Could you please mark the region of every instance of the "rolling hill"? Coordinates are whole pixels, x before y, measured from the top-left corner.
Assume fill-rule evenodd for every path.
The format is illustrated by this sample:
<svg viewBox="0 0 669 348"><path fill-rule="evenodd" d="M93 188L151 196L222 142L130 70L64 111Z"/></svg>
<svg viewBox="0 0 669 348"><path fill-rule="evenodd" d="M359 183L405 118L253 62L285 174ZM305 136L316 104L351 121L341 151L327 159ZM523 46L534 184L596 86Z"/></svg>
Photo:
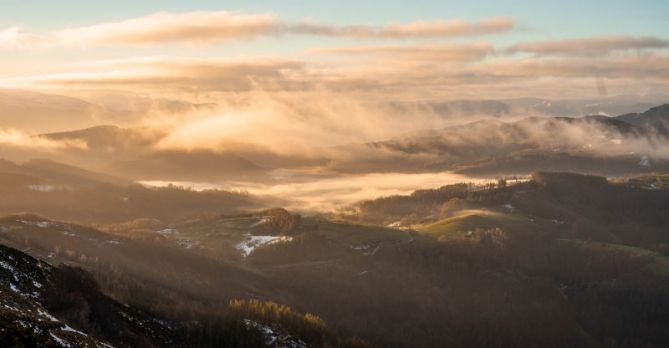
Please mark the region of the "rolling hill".
<svg viewBox="0 0 669 348"><path fill-rule="evenodd" d="M408 346L507 347L531 344L546 347L589 347L600 342L619 342L621 346L665 345L669 340L661 324L669 315L665 299L669 297L669 278L665 274L667 190L638 187L636 182L608 182L605 178L561 173L536 173L530 181L510 185L478 187L457 185L365 202L341 216L299 216L278 208L235 214L207 213L172 221L156 220L149 214L142 220L84 226L27 215L13 215L0 220L0 242L52 262L81 267L92 273L104 293L119 301L173 320L227 308L230 300L271 301L323 319L335 337L358 337L376 346L404 347ZM322 341L292 332L315 346L324 346ZM610 318L612 310L623 315Z"/></svg>
<svg viewBox="0 0 669 348"><path fill-rule="evenodd" d="M192 214L199 214L205 212L237 212L244 209L261 208L270 202L271 198L261 199L247 194L215 190L199 192L178 187L149 188L112 176L89 171L79 168L47 160L35 160L20 164L0 159L0 190L4 198L0 203L0 214L10 214L31 212L62 220L103 223L108 222L120 222L148 216L167 220L182 219Z"/></svg>

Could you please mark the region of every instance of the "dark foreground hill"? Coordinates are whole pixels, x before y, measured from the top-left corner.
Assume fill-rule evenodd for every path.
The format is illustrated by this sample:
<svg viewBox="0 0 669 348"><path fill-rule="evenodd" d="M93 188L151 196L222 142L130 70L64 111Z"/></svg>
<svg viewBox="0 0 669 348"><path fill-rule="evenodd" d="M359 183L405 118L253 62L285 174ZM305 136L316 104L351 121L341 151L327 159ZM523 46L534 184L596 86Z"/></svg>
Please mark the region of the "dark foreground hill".
<svg viewBox="0 0 669 348"><path fill-rule="evenodd" d="M63 265L56 267L33 258L17 250L0 245L0 346L5 347L247 347L278 347L305 348L323 340L336 345L354 348L367 346L362 340L340 340L330 332L320 318L312 315L303 315L292 311L289 307L269 302L236 300L231 302L227 307L220 311L192 310L190 316L172 319L120 303L99 291L97 283L87 271ZM298 337L291 335L288 330L294 330Z"/></svg>
<svg viewBox="0 0 669 348"><path fill-rule="evenodd" d="M0 325L2 329L0 336L0 342L3 347L108 347L111 345L132 346L177 345L165 324L135 309L122 305L99 292L97 285L89 274L79 269L67 267L54 267L8 247L0 246Z"/></svg>

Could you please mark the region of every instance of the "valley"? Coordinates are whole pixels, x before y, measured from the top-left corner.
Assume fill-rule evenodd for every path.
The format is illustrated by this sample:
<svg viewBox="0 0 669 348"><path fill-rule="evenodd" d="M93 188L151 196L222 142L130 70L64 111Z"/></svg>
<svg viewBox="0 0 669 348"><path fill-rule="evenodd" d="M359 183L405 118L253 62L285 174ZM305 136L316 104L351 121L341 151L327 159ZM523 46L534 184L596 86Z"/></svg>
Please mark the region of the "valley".
<svg viewBox="0 0 669 348"><path fill-rule="evenodd" d="M598 320L601 311L624 304L617 297L620 291L635 293L640 302L657 303L669 295L665 250L669 240L664 230L669 218L669 190L636 187L637 178L624 182L607 182L606 178L573 174L535 172L530 180L477 186L458 184L356 203L341 212L300 215L281 209L234 211L219 210L182 213L177 207L167 220L156 214L122 222L68 223L33 215L11 215L0 220L0 242L55 265L83 268L100 284L100 290L115 300L175 322L211 310L225 311L231 301L250 299L284 304L304 313L316 313L334 332L311 342L317 346L333 337L353 337L366 344L384 346L431 345L427 337L456 346L486 345L494 341L506 346L529 340L546 347L552 344L588 347L590 340L604 339L599 332L612 332ZM493 325L504 331L489 331L472 313L492 318L507 318ZM615 339L642 342L649 337L630 330ZM632 325L623 316L606 325ZM621 307L632 314L650 307ZM207 192L191 191L192 196L207 200ZM447 317L450 329L437 334ZM548 325L545 310L555 314ZM655 319L633 325L655 325ZM662 335L651 338L662 343ZM586 298L590 305L579 307ZM465 325L470 335L462 335ZM580 263L590 267L574 267Z"/></svg>
<svg viewBox="0 0 669 348"><path fill-rule="evenodd" d="M0 0L0 348L669 348L669 40L669 1L457 1L325 1L204 0L168 1Z"/></svg>

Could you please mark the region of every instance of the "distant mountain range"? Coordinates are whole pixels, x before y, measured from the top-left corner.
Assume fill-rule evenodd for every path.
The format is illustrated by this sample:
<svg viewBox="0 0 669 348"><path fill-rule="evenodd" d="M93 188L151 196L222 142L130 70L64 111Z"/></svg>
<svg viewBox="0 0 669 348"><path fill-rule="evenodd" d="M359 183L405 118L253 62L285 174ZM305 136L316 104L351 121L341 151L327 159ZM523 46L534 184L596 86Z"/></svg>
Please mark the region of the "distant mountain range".
<svg viewBox="0 0 669 348"><path fill-rule="evenodd" d="M661 94L649 94L647 95L620 95L600 99L582 100L555 100L536 98L524 98L493 100L468 100L420 102L410 103L391 103L392 106L400 109L407 109L413 107L421 106L437 114L447 118L476 117L488 117L505 118L522 116L526 117L537 116L564 117L576 117L580 115L618 115L637 112L669 101L669 95Z"/></svg>
<svg viewBox="0 0 669 348"><path fill-rule="evenodd" d="M260 208L272 200L253 197L247 194L222 191L215 191L201 193L177 187L171 187L150 189L116 177L93 172L47 160L33 160L20 164L0 159L0 186L4 199L0 201L0 214L5 214L30 211L61 219L88 222L119 222L144 217L148 211L153 216L169 219L188 216L206 210L231 213L244 209Z"/></svg>
<svg viewBox="0 0 669 348"><path fill-rule="evenodd" d="M66 151L63 158L67 161L104 172L112 173L120 177L148 180L216 181L232 178L262 179L263 175L262 167L234 153L209 150L192 150L160 149L155 146L166 135L161 132L143 128L123 128L115 126L97 126L90 128L73 131L44 134L39 136L54 141L80 141L86 144L85 148L73 148Z"/></svg>
<svg viewBox="0 0 669 348"><path fill-rule="evenodd" d="M177 100L155 98L109 93L98 96L91 96L86 98L33 91L27 90L0 88L0 123L3 129L13 129L35 134L62 131L67 127L71 129L85 128L103 124L131 124L151 112L161 112L169 115L177 113L210 108L212 104L195 104Z"/></svg>
<svg viewBox="0 0 669 348"><path fill-rule="evenodd" d="M353 156L340 162L331 163L333 170L360 172L379 170L386 171L420 172L449 170L472 175L489 176L519 174L527 174L535 170L547 170L570 171L608 175L620 175L669 170L669 103L639 113L627 114L615 117L592 115L575 118L567 117L534 117L508 122L490 119L446 128L410 134L384 141L346 146L338 149L342 152L370 154L362 161Z"/></svg>
<svg viewBox="0 0 669 348"><path fill-rule="evenodd" d="M18 89L0 89L0 122L5 129L17 129L31 133L49 133L63 130L64 125L73 129L83 128L106 124L131 125L135 121L151 113L161 113L172 115L193 111L199 111L216 108L214 103L192 103L185 101L110 93L81 97L69 96ZM446 119L460 119L490 117L501 118L523 116L537 116L574 117L580 115L596 114L617 115L637 112L669 101L669 94L647 94L645 95L621 95L589 100L555 100L536 98L527 98L492 100L473 100L401 102L381 102L382 106L399 112L409 109L433 113Z"/></svg>
<svg viewBox="0 0 669 348"><path fill-rule="evenodd" d="M272 180L271 171L278 169L316 169L323 173L427 172L452 171L478 176L527 174L535 170L571 171L607 175L622 175L669 170L669 104L653 107L641 113L626 113L619 116L588 115L577 117L549 117L507 118L508 105L501 102L481 102L455 102L438 106L444 110L464 109L473 116L483 109L494 116L437 130L430 130L401 135L388 140L320 149L316 143L310 154L279 154L268 148L245 146L223 149L191 149L165 148L159 145L167 134L163 131L141 128L123 128L116 126L99 126L72 131L42 134L36 137L56 143L75 143L83 145L41 151L28 148L20 151L0 147L0 156L20 162L35 158L49 157L54 160L130 181L139 180L188 181L194 182L264 181ZM530 105L537 100L525 99L514 103Z"/></svg>

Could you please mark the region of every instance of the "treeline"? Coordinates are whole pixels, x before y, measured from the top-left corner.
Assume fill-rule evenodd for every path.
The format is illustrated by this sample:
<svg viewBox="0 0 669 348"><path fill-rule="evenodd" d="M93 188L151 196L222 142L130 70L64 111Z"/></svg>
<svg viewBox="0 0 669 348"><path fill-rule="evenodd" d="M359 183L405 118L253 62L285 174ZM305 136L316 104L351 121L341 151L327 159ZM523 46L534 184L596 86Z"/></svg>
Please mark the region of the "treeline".
<svg viewBox="0 0 669 348"><path fill-rule="evenodd" d="M299 226L301 222L301 218L300 215L290 213L286 210L282 208L274 208L255 213L252 214L256 216L259 215L264 217L264 221L260 224L253 227L253 233L260 234L279 234L283 235L292 234Z"/></svg>
<svg viewBox="0 0 669 348"><path fill-rule="evenodd" d="M229 314L242 320L248 319L262 323L277 328L286 330L305 342L312 347L338 347L359 348L372 347L368 343L361 339L356 337L347 338L343 339L337 336L326 324L324 320L317 316L310 313L302 314L296 312L288 306L271 301L262 301L255 299L249 300L231 300L228 307Z"/></svg>
<svg viewBox="0 0 669 348"><path fill-rule="evenodd" d="M469 204L483 204L487 205L505 203L520 184L510 186L506 179L500 179L495 183L489 183L484 185L460 184L449 185L436 189L418 190L407 196L398 195L360 202L353 206L352 211L344 212L343 216L348 220L376 224L386 224L397 221L405 223L418 223L448 217L452 211L467 208Z"/></svg>
<svg viewBox="0 0 669 348"><path fill-rule="evenodd" d="M408 219L419 219L429 213L438 211L442 204L454 198L465 199L470 189L467 184L458 184L445 186L432 190L418 190L407 196L401 196L399 195L364 201L354 206L354 212L350 215L346 215L347 219L364 221L364 222L376 224L386 224L403 218Z"/></svg>
<svg viewBox="0 0 669 348"><path fill-rule="evenodd" d="M148 283L143 279L128 275L111 265L100 265L95 271L95 278L100 281L102 289L116 299L166 320L177 337L182 337L187 346L206 347L265 347L266 338L261 329L248 324L248 321L261 323L291 339L301 340L311 347L345 347L356 348L371 347L367 342L357 337L347 337L328 327L324 321L316 315L299 313L288 306L271 301L233 299L226 303L224 295L217 301L202 298L198 299L187 293L174 288L161 287L157 284Z"/></svg>

